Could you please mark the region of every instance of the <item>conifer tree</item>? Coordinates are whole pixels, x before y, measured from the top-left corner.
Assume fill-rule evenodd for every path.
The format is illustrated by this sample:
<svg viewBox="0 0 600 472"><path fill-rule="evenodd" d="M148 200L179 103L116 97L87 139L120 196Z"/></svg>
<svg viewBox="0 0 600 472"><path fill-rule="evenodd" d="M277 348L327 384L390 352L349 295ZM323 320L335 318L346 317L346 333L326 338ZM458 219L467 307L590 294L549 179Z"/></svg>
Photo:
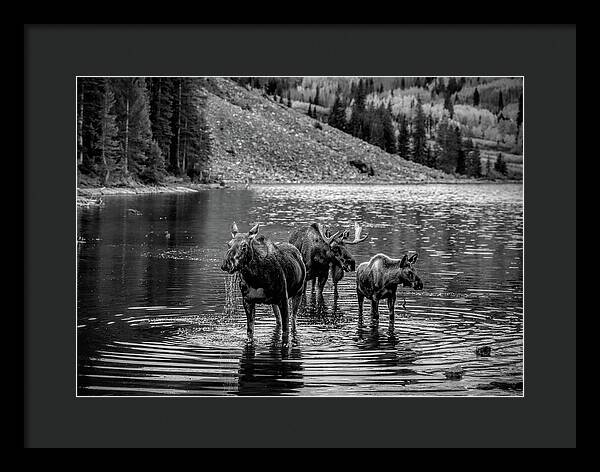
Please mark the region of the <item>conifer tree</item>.
<svg viewBox="0 0 600 472"><path fill-rule="evenodd" d="M173 134L171 121L173 114L173 78L156 77L148 79L150 99L150 112L152 132L153 139L157 141L164 159L168 162Z"/></svg>
<svg viewBox="0 0 600 472"><path fill-rule="evenodd" d="M82 78L77 80L81 82L81 88L84 92L80 95L82 102L80 106L81 120L81 141L79 170L83 173L94 176L99 175L100 159L99 149L102 147L98 145L101 135L105 84L105 80L101 78Z"/></svg>
<svg viewBox="0 0 600 472"><path fill-rule="evenodd" d="M502 154L503 153L498 153L498 155L496 161L494 165L494 169L501 174L506 175L507 171L507 166Z"/></svg>
<svg viewBox="0 0 600 472"><path fill-rule="evenodd" d="M481 177L481 158L479 149L476 147L472 147L467 153L466 174L472 177L477 177L475 178Z"/></svg>
<svg viewBox="0 0 600 472"><path fill-rule="evenodd" d="M328 124L332 126L341 130L345 130L345 110L342 105L341 99L339 94L336 94L335 100L330 114L328 120Z"/></svg>
<svg viewBox="0 0 600 472"><path fill-rule="evenodd" d="M473 105L474 107L478 107L480 102L480 96L477 88L475 88L475 90L473 94Z"/></svg>
<svg viewBox="0 0 600 472"><path fill-rule="evenodd" d="M363 130L364 126L364 121L366 94L365 87L362 79L360 79L356 88L349 126L349 130L352 135L361 139L369 135Z"/></svg>
<svg viewBox="0 0 600 472"><path fill-rule="evenodd" d="M408 127L408 121L406 117L402 115L399 120L399 129L398 138L397 151L400 156L405 159L410 160L410 150L409 143L410 137Z"/></svg>
<svg viewBox="0 0 600 472"><path fill-rule="evenodd" d="M115 92L115 100L116 122L119 130L118 135L121 150L120 167L124 175L128 175L130 171L136 173L141 167L149 152L152 136L145 78L141 77L129 77L127 78L112 79L112 85Z"/></svg>
<svg viewBox="0 0 600 472"><path fill-rule="evenodd" d="M447 92L446 93L444 103L444 109L448 110L450 118L451 119L453 118L454 110L454 109L451 98L451 94Z"/></svg>
<svg viewBox="0 0 600 472"><path fill-rule="evenodd" d="M316 105L319 105L320 101L320 88L318 84L316 87L316 91L313 103Z"/></svg>
<svg viewBox="0 0 600 472"><path fill-rule="evenodd" d="M426 141L425 116L423 110L421 98L418 95L415 114L413 121L412 142L412 160L419 163L424 163L425 159L427 142Z"/></svg>
<svg viewBox="0 0 600 472"><path fill-rule="evenodd" d="M396 154L396 142L395 131L392 119L391 103L388 103L388 107L384 107L381 104L381 110L383 134L384 150L389 153Z"/></svg>
<svg viewBox="0 0 600 472"><path fill-rule="evenodd" d="M459 127L455 127L454 131L455 137L456 161L456 167L455 172L459 174L466 174L466 157L465 152L462 145L462 138L461 133Z"/></svg>
<svg viewBox="0 0 600 472"><path fill-rule="evenodd" d="M107 78L104 81L104 89L102 107L100 138L98 142L101 163L102 177L103 185L107 185L110 179L111 173L116 168L116 163L119 157L119 144L117 139L118 129L116 123L116 117L114 113L114 93Z"/></svg>

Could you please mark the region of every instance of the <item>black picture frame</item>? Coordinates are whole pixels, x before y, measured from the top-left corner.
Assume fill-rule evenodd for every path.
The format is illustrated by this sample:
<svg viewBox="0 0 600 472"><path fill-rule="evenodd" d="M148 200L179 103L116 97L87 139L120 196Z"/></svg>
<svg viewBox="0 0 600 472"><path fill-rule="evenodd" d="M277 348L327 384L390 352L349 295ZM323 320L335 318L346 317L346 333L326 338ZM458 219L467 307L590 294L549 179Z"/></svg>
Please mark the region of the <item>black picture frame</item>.
<svg viewBox="0 0 600 472"><path fill-rule="evenodd" d="M255 25L113 26L24 25L24 174L25 271L24 338L24 445L30 447L277 447L288 446L324 447L563 447L576 445L576 278L561 281L559 296L551 296L556 285L551 269L559 250L575 254L576 128L575 124L576 28L569 25L510 26L484 25ZM301 398L283 401L276 398L75 398L75 246L75 79L76 75L354 75L512 75L525 77L525 238L524 267L525 329L525 398ZM468 45L469 54L435 54L439 43ZM575 273L575 257L560 260L564 271Z"/></svg>

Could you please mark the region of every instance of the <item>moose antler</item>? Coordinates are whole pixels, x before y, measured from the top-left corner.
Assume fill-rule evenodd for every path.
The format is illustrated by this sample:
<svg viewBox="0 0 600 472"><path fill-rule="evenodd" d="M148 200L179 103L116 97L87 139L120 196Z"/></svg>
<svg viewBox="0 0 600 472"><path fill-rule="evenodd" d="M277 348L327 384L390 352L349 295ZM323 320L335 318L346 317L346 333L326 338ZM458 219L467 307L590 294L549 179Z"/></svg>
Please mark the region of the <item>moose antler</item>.
<svg viewBox="0 0 600 472"><path fill-rule="evenodd" d="M352 241L344 240L344 244L357 244L364 241L368 236L368 233L363 236L361 236L362 232L362 227L357 223L359 222L355 222L354 229L354 240Z"/></svg>
<svg viewBox="0 0 600 472"><path fill-rule="evenodd" d="M317 223L317 227L319 231L321 237L325 243L329 244L338 236L339 232L337 232L330 236L327 236L322 224L321 223Z"/></svg>

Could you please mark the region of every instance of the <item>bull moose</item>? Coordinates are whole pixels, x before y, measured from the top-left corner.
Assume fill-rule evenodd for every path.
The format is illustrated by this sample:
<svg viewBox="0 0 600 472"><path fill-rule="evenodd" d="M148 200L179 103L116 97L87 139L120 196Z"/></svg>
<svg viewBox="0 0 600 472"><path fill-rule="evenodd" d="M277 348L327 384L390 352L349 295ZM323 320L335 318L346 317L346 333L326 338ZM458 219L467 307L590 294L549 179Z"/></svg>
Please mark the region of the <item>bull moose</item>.
<svg viewBox="0 0 600 472"><path fill-rule="evenodd" d="M391 322L394 318L394 307L396 299L396 293L398 285L405 287L411 287L416 290L421 290L424 285L412 266L418 260L418 253L411 256L404 255L402 259L393 259L384 254L378 254L374 256L367 262L362 263L358 266L356 275L359 316L363 315L363 303L365 298L371 299L371 315L376 319L379 315L379 301L386 298Z"/></svg>
<svg viewBox="0 0 600 472"><path fill-rule="evenodd" d="M306 278L303 291L305 295L307 282L312 280L313 286L317 280L318 300L323 301L323 290L331 269L335 290L337 290L337 284L343 276L344 271L353 271L355 267L355 260L345 246L357 244L367 239L368 235L362 235L362 227L355 222L354 240L349 240L349 231L339 232L332 234L320 223L314 223L307 226L296 229L290 236L289 242L299 250L306 266Z"/></svg>
<svg viewBox="0 0 600 472"><path fill-rule="evenodd" d="M285 345L289 340L289 300L292 300L292 323L295 324L295 320L305 283L306 269L299 250L291 244L283 242L277 244L259 233L259 224L254 225L247 233L240 233L234 221L230 229L232 238L228 243L228 249L220 269L231 274L237 272L240 276L239 286L242 296L244 309L247 317L247 332L249 340L253 339L256 304L271 304L277 323L282 325L282 340Z"/></svg>

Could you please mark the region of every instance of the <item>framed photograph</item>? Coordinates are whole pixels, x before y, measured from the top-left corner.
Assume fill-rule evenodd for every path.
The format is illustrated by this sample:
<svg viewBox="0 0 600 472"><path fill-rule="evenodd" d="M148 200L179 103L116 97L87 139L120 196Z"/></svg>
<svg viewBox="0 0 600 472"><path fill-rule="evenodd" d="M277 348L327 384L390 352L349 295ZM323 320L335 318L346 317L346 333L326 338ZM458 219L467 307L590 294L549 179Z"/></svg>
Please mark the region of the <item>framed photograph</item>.
<svg viewBox="0 0 600 472"><path fill-rule="evenodd" d="M26 266L25 445L41 445L213 446L440 446L575 445L575 261L563 256L561 272L574 271L561 285L561 296L550 299L547 288L556 282L551 263L560 257L546 233L575 249L575 120L550 121L541 103L550 94L557 117L575 113L575 27L379 26L224 26L218 27L26 27L26 230L30 236ZM457 57L423 61L428 42L469 37L478 61ZM305 48L306 33L326 44L342 27L353 33L337 57ZM416 37L425 39L400 63L388 61L397 45ZM218 44L198 64L185 61L195 44ZM554 414L555 425L541 427L547 406L559 397L563 408ZM144 419L150 404L163 417L160 433ZM281 61L275 68L259 47L267 37ZM351 422L356 430L377 428L382 434L370 441L348 430ZM51 45L64 52L51 69L43 50ZM566 92L557 95L546 80L550 71ZM58 414L70 428L48 434ZM551 49L554 62L529 59ZM251 424L257 433L250 438L238 425ZM288 432L282 436L268 431L274 423ZM178 44L168 55L157 44ZM72 434L84 422L90 434ZM564 191L558 197L553 188L559 180ZM475 51L485 43L486 55ZM554 369L562 372L557 386ZM552 214L561 214L560 228Z"/></svg>

